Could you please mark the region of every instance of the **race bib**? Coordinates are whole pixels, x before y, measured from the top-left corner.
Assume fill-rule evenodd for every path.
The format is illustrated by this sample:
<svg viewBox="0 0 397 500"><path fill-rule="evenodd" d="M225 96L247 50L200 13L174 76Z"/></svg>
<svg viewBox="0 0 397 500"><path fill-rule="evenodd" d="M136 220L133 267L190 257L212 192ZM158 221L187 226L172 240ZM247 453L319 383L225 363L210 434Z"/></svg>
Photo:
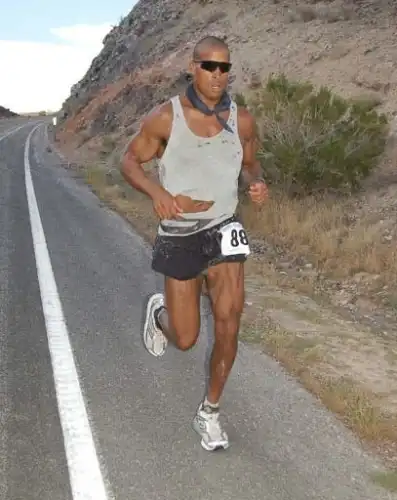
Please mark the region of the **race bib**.
<svg viewBox="0 0 397 500"><path fill-rule="evenodd" d="M222 255L226 256L235 255L242 255L240 254L249 255L250 253L250 249L248 241L247 235L241 223L237 222L233 222L221 228L219 231L221 235L221 249Z"/></svg>

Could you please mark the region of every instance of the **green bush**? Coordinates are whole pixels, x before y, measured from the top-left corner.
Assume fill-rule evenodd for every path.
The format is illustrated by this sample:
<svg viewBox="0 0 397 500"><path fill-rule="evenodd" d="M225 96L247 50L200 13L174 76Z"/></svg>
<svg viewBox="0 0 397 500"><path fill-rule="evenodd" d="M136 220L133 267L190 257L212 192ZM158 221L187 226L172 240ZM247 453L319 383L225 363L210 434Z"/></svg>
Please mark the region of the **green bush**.
<svg viewBox="0 0 397 500"><path fill-rule="evenodd" d="M375 111L377 102L366 100L347 100L337 96L324 86L316 91L310 83L291 82L283 75L276 77L272 76L263 86L249 93L245 102L257 120L259 137L261 145L258 155L265 175L269 182L280 184L291 194L313 194L317 192L331 190L347 190L351 192L358 189L362 180L369 175L377 165L385 147L388 129L386 116ZM238 98L241 105L244 99L240 94Z"/></svg>
<svg viewBox="0 0 397 500"><path fill-rule="evenodd" d="M247 104L244 95L240 93L236 93L233 98L235 102L238 106L243 106L244 108Z"/></svg>
<svg viewBox="0 0 397 500"><path fill-rule="evenodd" d="M99 155L101 159L105 159L115 150L116 146L117 145L115 140L110 136L104 136L102 139L102 143Z"/></svg>

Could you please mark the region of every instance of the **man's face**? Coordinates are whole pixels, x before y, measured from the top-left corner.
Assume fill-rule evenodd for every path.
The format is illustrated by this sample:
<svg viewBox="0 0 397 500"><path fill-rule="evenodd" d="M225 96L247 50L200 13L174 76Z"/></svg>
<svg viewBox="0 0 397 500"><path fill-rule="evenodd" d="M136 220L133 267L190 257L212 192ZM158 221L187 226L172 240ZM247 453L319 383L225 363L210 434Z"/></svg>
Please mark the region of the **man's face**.
<svg viewBox="0 0 397 500"><path fill-rule="evenodd" d="M203 94L203 96L211 100L217 101L221 96L225 90L228 84L228 79L230 68L230 57L227 50L221 48L219 49L209 49L206 51L202 51L198 60L192 61L191 68L195 82L199 91Z"/></svg>

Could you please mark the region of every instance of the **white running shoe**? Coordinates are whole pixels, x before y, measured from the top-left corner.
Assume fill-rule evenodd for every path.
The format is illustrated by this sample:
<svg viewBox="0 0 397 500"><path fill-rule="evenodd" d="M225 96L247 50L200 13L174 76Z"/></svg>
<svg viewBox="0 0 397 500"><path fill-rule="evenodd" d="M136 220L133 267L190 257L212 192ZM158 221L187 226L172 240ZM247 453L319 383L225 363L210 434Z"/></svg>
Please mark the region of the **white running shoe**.
<svg viewBox="0 0 397 500"><path fill-rule="evenodd" d="M201 403L193 420L193 429L202 437L201 446L207 451L214 451L220 449L227 449L229 446L228 434L222 429L219 419L219 409L215 409L204 405Z"/></svg>
<svg viewBox="0 0 397 500"><path fill-rule="evenodd" d="M164 296L160 293L156 293L151 296L148 302L146 312L146 317L143 332L143 341L148 352L154 356L158 357L163 355L167 346L168 342L167 338L164 335L161 330L157 325L154 314L155 310L164 305Z"/></svg>

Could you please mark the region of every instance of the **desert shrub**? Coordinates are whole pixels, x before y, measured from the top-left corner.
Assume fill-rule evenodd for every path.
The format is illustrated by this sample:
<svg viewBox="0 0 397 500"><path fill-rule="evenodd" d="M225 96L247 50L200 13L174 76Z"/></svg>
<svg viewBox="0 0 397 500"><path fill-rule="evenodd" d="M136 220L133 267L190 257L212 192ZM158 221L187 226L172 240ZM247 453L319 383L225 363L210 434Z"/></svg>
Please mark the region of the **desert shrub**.
<svg viewBox="0 0 397 500"><path fill-rule="evenodd" d="M236 93L233 97L234 100L238 106L244 106L244 108L247 104L244 95L241 93Z"/></svg>
<svg viewBox="0 0 397 500"><path fill-rule="evenodd" d="M115 139L108 135L102 137L101 150L100 148L99 155L101 159L106 159L115 149L117 145Z"/></svg>
<svg viewBox="0 0 397 500"><path fill-rule="evenodd" d="M385 147L388 132L386 116L375 111L376 103L366 100L348 100L334 94L325 87L315 90L311 84L290 81L284 76L270 76L267 82L244 97L239 96L239 103L246 101L248 107L257 119L260 147L258 155L265 175L269 182L281 185L290 193L305 194L335 190L351 192L359 188L362 180L370 174L377 165Z"/></svg>

